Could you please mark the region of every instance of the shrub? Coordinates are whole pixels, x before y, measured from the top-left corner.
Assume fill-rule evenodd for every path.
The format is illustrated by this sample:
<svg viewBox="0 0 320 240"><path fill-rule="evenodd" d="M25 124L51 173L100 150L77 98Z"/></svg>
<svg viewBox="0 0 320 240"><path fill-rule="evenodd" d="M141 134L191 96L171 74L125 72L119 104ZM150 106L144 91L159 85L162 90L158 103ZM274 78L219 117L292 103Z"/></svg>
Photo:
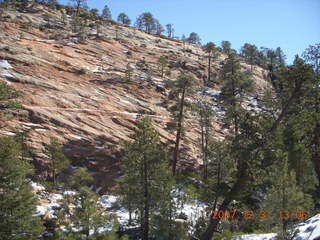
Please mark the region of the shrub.
<svg viewBox="0 0 320 240"><path fill-rule="evenodd" d="M20 93L18 91L4 83L1 83L0 81L0 101L7 100L19 97L20 95Z"/></svg>

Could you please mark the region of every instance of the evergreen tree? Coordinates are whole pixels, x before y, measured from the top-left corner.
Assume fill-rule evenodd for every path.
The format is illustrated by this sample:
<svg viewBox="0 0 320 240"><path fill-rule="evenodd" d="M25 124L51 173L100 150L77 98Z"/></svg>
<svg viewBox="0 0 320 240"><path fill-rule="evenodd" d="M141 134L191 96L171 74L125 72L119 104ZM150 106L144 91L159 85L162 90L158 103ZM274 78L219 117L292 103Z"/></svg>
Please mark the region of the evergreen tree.
<svg viewBox="0 0 320 240"><path fill-rule="evenodd" d="M153 229L157 226L152 226L152 220L161 210L163 205L171 201L170 197L170 193L172 189L172 179L168 170L166 154L161 150L159 134L155 130L152 125L151 120L147 118L142 118L137 124L137 128L131 137L134 140L131 142L127 142L125 148L126 154L123 160L124 176L120 184L123 189L128 187L128 189L121 194L128 206L130 206L131 210L138 210L139 214L139 223L141 226L141 238L144 240L149 240L151 229Z"/></svg>
<svg viewBox="0 0 320 240"><path fill-rule="evenodd" d="M277 161L274 167L270 172L270 177L272 184L268 191L266 203L266 207L271 213L270 215L271 217L269 221L271 220L273 225L281 225L280 232L282 239L291 239L291 237L286 237L291 234L288 232L290 224L291 223L303 220L303 216L299 215L299 213L304 212L308 215L308 214L312 208L312 200L310 195L303 193L302 188L297 185L295 171L293 170L289 171L288 159L285 153L280 150L278 150L275 155L277 156Z"/></svg>
<svg viewBox="0 0 320 240"><path fill-rule="evenodd" d="M120 13L118 16L117 20L122 24L128 26L131 24L131 19L124 13Z"/></svg>
<svg viewBox="0 0 320 240"><path fill-rule="evenodd" d="M167 85L171 89L168 97L174 97L175 103L170 109L173 115L175 122L168 127L170 127L176 130L176 135L174 151L173 159L172 164L172 171L175 175L178 159L179 161L179 151L180 143L183 133L183 128L184 120L186 112L186 107L188 107L188 102L187 104L186 98L192 95L196 89L198 84L192 76L185 74L181 74L176 81L169 81Z"/></svg>
<svg viewBox="0 0 320 240"><path fill-rule="evenodd" d="M251 68L251 73L253 70L253 65L256 64L257 60L257 58L259 54L258 50L256 46L251 44L245 43L243 47L241 49L241 55L245 58L246 62L250 64Z"/></svg>
<svg viewBox="0 0 320 240"><path fill-rule="evenodd" d="M167 24L166 26L166 30L169 38L172 38L173 36L174 31L173 24Z"/></svg>
<svg viewBox="0 0 320 240"><path fill-rule="evenodd" d="M275 89L276 94L270 94L269 100L264 100L261 104L266 106L262 112L253 114L247 111L242 111L240 118L239 129L235 132L230 150L232 158L237 160L232 186L227 192L218 209L223 210L227 210L234 198L242 202L246 199L241 196L245 196L251 191L260 185L266 184L265 174L275 162L277 158L274 157L274 153L283 152L288 156L286 152L293 150L291 148L285 149L284 138L278 144L275 137L280 131L281 135L286 135L281 133L290 119L299 116L302 110L294 110L303 107L303 100L313 87L311 83L314 79L314 75L310 65L305 64L297 57L294 64L288 67L282 65L279 69L275 68L273 70L274 77L273 81L277 83ZM220 223L218 219L210 219L209 223L205 231L201 236L201 240L210 240ZM296 178L295 173L290 176L290 181ZM293 165L287 174L290 175ZM284 159L282 155L278 159ZM296 199L292 195L291 199Z"/></svg>
<svg viewBox="0 0 320 240"><path fill-rule="evenodd" d="M76 10L76 16L79 16L80 12L81 7L82 8L85 8L87 5L87 0L73 0L71 1L75 4Z"/></svg>
<svg viewBox="0 0 320 240"><path fill-rule="evenodd" d="M158 65L160 69L161 73L161 77L163 78L165 69L168 65L168 60L166 56L160 56L158 60Z"/></svg>
<svg viewBox="0 0 320 240"><path fill-rule="evenodd" d="M242 103L245 95L253 90L253 82L249 73L241 71L241 66L237 57L233 54L229 55L223 68L223 76L221 93L220 97L220 101L222 105L226 111L226 125L233 125L235 135L237 135L239 126L239 120L242 108L243 110Z"/></svg>
<svg viewBox="0 0 320 240"><path fill-rule="evenodd" d="M222 41L221 44L222 52L225 54L229 55L231 52L231 43L228 41Z"/></svg>
<svg viewBox="0 0 320 240"><path fill-rule="evenodd" d="M192 32L186 40L188 43L195 44L201 44L201 40L198 34L194 32Z"/></svg>
<svg viewBox="0 0 320 240"><path fill-rule="evenodd" d="M21 105L18 101L14 100L20 96L20 94L18 91L4 83L0 82L0 112L9 108L20 108L21 106ZM0 118L1 120L1 116L0 114Z"/></svg>
<svg viewBox="0 0 320 240"><path fill-rule="evenodd" d="M33 193L30 185L26 178L27 175L31 173L31 166L25 161L20 161L21 147L12 137L0 137L0 218L0 240L13 240L36 239L43 229L42 228L39 217L35 217L37 200Z"/></svg>
<svg viewBox="0 0 320 240"><path fill-rule="evenodd" d="M68 185L72 188L77 190L84 186L86 186L91 182L93 181L93 178L89 173L86 167L80 167L75 170L69 178Z"/></svg>
<svg viewBox="0 0 320 240"><path fill-rule="evenodd" d="M65 169L70 165L70 161L69 160L64 154L60 145L57 140L58 139L52 138L50 140L50 144L45 146L47 154L48 154L49 158L49 172L51 173L53 185L56 186L56 182L57 182L56 178L59 173Z"/></svg>
<svg viewBox="0 0 320 240"><path fill-rule="evenodd" d="M126 79L129 83L132 79L132 77L134 69L133 69L129 63L126 65L126 69L125 73L126 75Z"/></svg>
<svg viewBox="0 0 320 240"><path fill-rule="evenodd" d="M97 19L98 18L98 14L99 10L96 8L92 8L94 9L90 9L90 16L91 14L90 18L93 19Z"/></svg>
<svg viewBox="0 0 320 240"><path fill-rule="evenodd" d="M207 82L203 84L206 86L211 82L211 61L213 61L217 59L219 55L219 53L214 43L213 42L209 42L203 47L204 51L208 54L208 75Z"/></svg>
<svg viewBox="0 0 320 240"><path fill-rule="evenodd" d="M135 25L138 29L143 30L143 28L146 32L151 33L155 28L155 19L151 13L149 12L145 12L147 13L142 13L137 19Z"/></svg>
<svg viewBox="0 0 320 240"><path fill-rule="evenodd" d="M320 43L318 43L314 45L310 45L305 51L304 50L303 57L306 61L307 62L313 65L314 69L317 74L320 74Z"/></svg>
<svg viewBox="0 0 320 240"><path fill-rule="evenodd" d="M275 50L276 60L277 64L280 65L285 65L285 61L286 57L281 48L279 47Z"/></svg>
<svg viewBox="0 0 320 240"><path fill-rule="evenodd" d="M157 19L155 19L154 24L154 31L156 34L160 36L164 32L164 28L163 27Z"/></svg>
<svg viewBox="0 0 320 240"><path fill-rule="evenodd" d="M103 10L102 13L101 17L107 20L111 20L112 19L111 12L108 6L106 5L105 5Z"/></svg>
<svg viewBox="0 0 320 240"><path fill-rule="evenodd" d="M58 218L58 223L59 227L63 226L68 231L65 233L59 230L54 234L60 239L66 237L67 239L71 238L78 239L87 239L85 240L94 239L102 235L98 230L105 226L109 222L109 218L105 216L104 211L98 202L98 196L87 187L83 186L79 188L77 193L73 195L69 195L65 197L61 205L61 208L56 214Z"/></svg>
<svg viewBox="0 0 320 240"><path fill-rule="evenodd" d="M203 178L207 180L208 174L208 154L209 150L208 147L212 133L212 125L214 113L212 109L212 105L207 101L204 99L200 99L197 103L195 107L195 112L197 113L200 129L200 136L201 134L200 143L200 147L202 155L203 165Z"/></svg>

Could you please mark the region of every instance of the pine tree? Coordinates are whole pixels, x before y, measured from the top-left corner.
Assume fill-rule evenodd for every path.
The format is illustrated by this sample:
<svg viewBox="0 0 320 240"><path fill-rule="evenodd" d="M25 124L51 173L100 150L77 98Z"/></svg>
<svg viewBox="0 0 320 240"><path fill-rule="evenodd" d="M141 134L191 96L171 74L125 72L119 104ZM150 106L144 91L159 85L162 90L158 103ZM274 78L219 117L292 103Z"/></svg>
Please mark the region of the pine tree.
<svg viewBox="0 0 320 240"><path fill-rule="evenodd" d="M203 178L207 180L208 174L208 147L211 135L213 134L212 131L212 126L214 113L212 109L212 105L207 101L204 99L200 99L197 103L195 107L195 111L197 114L198 119L200 128L200 147L202 155L203 165Z"/></svg>
<svg viewBox="0 0 320 240"><path fill-rule="evenodd" d="M160 56L158 60L158 64L161 72L161 76L163 79L165 69L168 65L168 60L166 56Z"/></svg>
<svg viewBox="0 0 320 240"><path fill-rule="evenodd" d="M220 102L226 111L226 119L227 125L233 125L235 135L237 135L239 126L239 120L242 108L242 103L245 95L249 93L253 90L253 82L249 73L241 71L241 66L237 57L233 54L229 55L223 68L223 73L222 86L220 98Z"/></svg>
<svg viewBox="0 0 320 240"><path fill-rule="evenodd" d="M76 9L76 16L78 17L80 13L80 9L86 7L87 3L87 0L72 0L72 2L74 2Z"/></svg>
<svg viewBox="0 0 320 240"><path fill-rule="evenodd" d="M173 24L167 24L166 26L166 30L169 38L172 38L173 36L174 31Z"/></svg>
<svg viewBox="0 0 320 240"><path fill-rule="evenodd" d="M93 181L93 178L85 167L81 167L74 170L74 171L71 176L69 176L68 182L68 186L69 186L73 189L77 189L77 190L84 186L86 186Z"/></svg>
<svg viewBox="0 0 320 240"><path fill-rule="evenodd" d="M231 52L231 43L228 41L222 41L221 44L222 52L225 54L229 55Z"/></svg>
<svg viewBox="0 0 320 240"><path fill-rule="evenodd" d="M256 64L258 55L259 55L258 50L256 46L251 44L245 43L243 47L241 49L241 55L245 58L246 62L250 64L251 68L251 73L253 70L253 65Z"/></svg>
<svg viewBox="0 0 320 240"><path fill-rule="evenodd" d="M170 109L174 117L175 122L170 124L170 128L176 129L176 135L174 151L173 159L172 164L172 171L175 175L178 159L179 161L179 151L180 143L183 133L183 127L186 110L186 107L188 107L188 102L187 104L186 98L190 96L194 93L196 89L198 84L192 76L184 74L181 74L176 81L169 81L167 85L171 89L169 95L169 96L174 98L175 103Z"/></svg>
<svg viewBox="0 0 320 240"><path fill-rule="evenodd" d="M292 66L282 66L273 68L273 77L274 93L268 94L270 97L268 101L264 100L260 103L265 106L262 112L253 114L247 111L242 110L239 118L240 122L237 124L239 128L234 134L230 151L232 158L237 160L233 183L219 206L219 210L226 210L233 199L244 200L241 196L246 195L256 187L267 182L264 176L277 159L274 155L275 152L281 151L287 155L292 149L284 147L284 138L277 142L275 137L278 133L282 133L288 123L290 126L290 119L295 118L300 115L304 102L305 98L313 87L311 83L314 79L314 75L310 65L306 65L297 57ZM209 240L219 225L219 221L215 219L210 219L209 224L200 239L203 240ZM305 137L298 140L303 142L307 135ZM291 166L290 172L293 166Z"/></svg>
<svg viewBox="0 0 320 240"><path fill-rule="evenodd" d="M206 172L207 178L205 178L204 185L200 191L201 195L201 200L209 206L211 210L217 208L218 204L222 198L226 195L227 191L230 187L232 180L232 175L235 171L234 166L234 162L230 153L231 146L228 140L219 141L214 139L210 137L207 144L207 161Z"/></svg>
<svg viewBox="0 0 320 240"><path fill-rule="evenodd" d="M33 193L30 185L26 178L27 175L31 173L31 166L25 161L20 161L21 147L12 137L0 137L0 218L0 240L11 240L36 239L43 229L42 228L39 217L35 217L37 200Z"/></svg>
<svg viewBox="0 0 320 240"><path fill-rule="evenodd" d="M139 223L141 226L141 238L144 240L149 240L151 229L155 229L151 224L153 218L161 209L161 205L171 200L168 198L172 189L172 179L168 170L166 154L161 150L159 134L155 130L152 125L151 120L147 118L142 118L137 124L137 128L131 137L134 140L131 142L127 142L125 149L126 154L123 160L124 170L124 177L121 182L122 189L129 187L122 195L123 198L131 210L138 210L139 214Z"/></svg>
<svg viewBox="0 0 320 240"><path fill-rule="evenodd" d="M313 65L314 69L317 74L320 74L320 43L316 43L318 44L311 45L304 51L303 56L303 57L306 61L307 62Z"/></svg>
<svg viewBox="0 0 320 240"><path fill-rule="evenodd" d="M69 195L65 197L61 205L61 209L56 213L58 221L58 226L60 227L64 226L67 231L68 232L64 233L60 230L56 231L55 235L61 238L66 237L66 238L71 237L77 239L95 239L95 237L101 236L99 229L107 225L109 221L109 217L105 216L104 211L98 202L98 196L87 187L86 186L82 186L75 195Z"/></svg>
<svg viewBox="0 0 320 240"><path fill-rule="evenodd" d="M117 20L119 21L117 22L121 22L120 23L125 25L128 26L131 24L131 19L124 13L120 13L118 16Z"/></svg>
<svg viewBox="0 0 320 240"><path fill-rule="evenodd" d="M107 20L111 20L112 19L111 12L108 6L106 4L104 8L105 9L103 9L101 17Z"/></svg>
<svg viewBox="0 0 320 240"><path fill-rule="evenodd" d="M151 13L149 12L144 12L146 13L142 13L137 19L135 25L138 29L143 30L143 28L146 32L150 33L154 31L155 29L155 19Z"/></svg>
<svg viewBox="0 0 320 240"><path fill-rule="evenodd" d="M195 44L199 44L197 45L201 44L201 40L198 34L194 32L192 32L186 40L188 43Z"/></svg>
<svg viewBox="0 0 320 240"><path fill-rule="evenodd" d="M294 170L290 171L288 163L288 159L287 154L279 150L275 154L278 160L270 172L270 179L272 182L272 184L268 191L266 203L266 207L270 212L270 219L272 223L281 226L280 233L283 239L291 239L286 236L288 236L289 224L297 221L298 220L302 220L298 213L302 211L308 214L310 212L312 205L312 200L310 195L303 193L302 188L297 185L296 179L296 175Z"/></svg>
<svg viewBox="0 0 320 240"><path fill-rule="evenodd" d="M160 35L158 36L163 35L161 34L165 31L163 27L157 19L155 19L154 24L154 29L153 29L155 34Z"/></svg>
<svg viewBox="0 0 320 240"><path fill-rule="evenodd" d="M209 42L203 47L204 51L208 54L208 75L207 82L204 83L204 86L207 86L211 81L211 61L213 61L217 59L219 55L219 53L214 43L213 42Z"/></svg>
<svg viewBox="0 0 320 240"><path fill-rule="evenodd" d="M126 79L129 83L132 79L132 77L134 69L133 69L130 64L129 62L126 66L126 72L125 70L126 77Z"/></svg>
<svg viewBox="0 0 320 240"><path fill-rule="evenodd" d="M65 169L70 165L70 161L69 160L64 154L60 145L57 140L58 139L52 138L50 140L50 144L45 146L46 151L49 157L49 172L51 173L53 185L56 186L57 181L56 178L59 173Z"/></svg>

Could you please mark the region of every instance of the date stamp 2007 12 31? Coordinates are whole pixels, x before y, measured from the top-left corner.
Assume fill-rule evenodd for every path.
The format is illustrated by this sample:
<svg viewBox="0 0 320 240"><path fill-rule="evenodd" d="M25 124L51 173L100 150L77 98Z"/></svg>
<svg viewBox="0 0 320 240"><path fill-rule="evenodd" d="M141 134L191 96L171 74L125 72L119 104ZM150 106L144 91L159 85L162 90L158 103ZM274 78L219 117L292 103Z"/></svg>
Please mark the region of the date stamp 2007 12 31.
<svg viewBox="0 0 320 240"><path fill-rule="evenodd" d="M273 216L274 216L275 212L274 211L264 210L255 211L251 210L242 210L240 211L236 209L232 209L234 210L229 210L221 211L223 210L215 211L211 211L210 216L211 218L216 219L229 219L231 220L236 218L236 216L241 216L245 219L249 220L250 219L255 219L266 220ZM280 220L281 219L287 220L290 219L295 219L304 220L308 218L309 218L309 213L306 211L300 210L296 211L280 210L276 213Z"/></svg>

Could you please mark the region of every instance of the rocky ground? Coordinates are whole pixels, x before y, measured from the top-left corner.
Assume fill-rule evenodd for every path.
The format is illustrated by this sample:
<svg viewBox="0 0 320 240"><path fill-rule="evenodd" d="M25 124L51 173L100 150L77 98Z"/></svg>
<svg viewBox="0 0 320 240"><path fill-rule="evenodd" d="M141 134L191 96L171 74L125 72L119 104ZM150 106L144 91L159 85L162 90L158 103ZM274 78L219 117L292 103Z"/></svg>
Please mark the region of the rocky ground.
<svg viewBox="0 0 320 240"><path fill-rule="evenodd" d="M99 33L93 28L88 28L88 40L82 41L70 31L70 17L63 19L63 10L55 11L38 6L31 12L6 11L0 23L0 80L21 91L22 95L19 99L24 109L0 116L0 135L13 135L17 128L28 132L28 144L32 146L40 182L44 175L47 159L44 153L44 144L49 142L51 137L56 137L63 144L64 150L71 159L74 166L86 165L97 181L94 188L102 188L103 193L113 184L113 180L121 174L120 160L122 155L122 144L132 132L139 115L150 116L161 136L162 143L168 147L172 146L174 135L166 130L165 125L171 118L166 103L168 90L164 86L164 80L174 79L183 71L192 75L201 83L205 80L207 69L207 60L200 46L187 44L180 41L148 34L130 27L109 23L100 28ZM202 165L198 160L197 144L199 135L195 118L189 115L186 125L186 136L181 156L180 167L187 169L194 169ZM258 92L269 85L264 79L264 70L255 66L254 77ZM161 77L157 62L161 55L168 56L170 75ZM213 76L218 79L225 55L221 55L213 64ZM128 62L134 70L132 79L129 83L124 76ZM219 89L218 81L214 89L207 89L208 97L213 98ZM217 137L224 136L218 120L215 126ZM242 63L245 69L249 69L248 65Z"/></svg>

